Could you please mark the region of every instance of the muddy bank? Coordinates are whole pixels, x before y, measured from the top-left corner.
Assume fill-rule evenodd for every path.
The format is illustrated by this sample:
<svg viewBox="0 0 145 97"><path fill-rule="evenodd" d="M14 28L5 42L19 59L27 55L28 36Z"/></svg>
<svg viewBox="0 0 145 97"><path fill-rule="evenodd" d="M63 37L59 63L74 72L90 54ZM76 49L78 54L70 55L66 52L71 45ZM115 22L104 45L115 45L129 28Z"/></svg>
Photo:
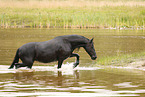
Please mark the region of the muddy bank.
<svg viewBox="0 0 145 97"><path fill-rule="evenodd" d="M135 62L129 63L127 67L131 67L136 69L140 69L145 71L145 60L140 60Z"/></svg>
<svg viewBox="0 0 145 97"><path fill-rule="evenodd" d="M118 67L117 65L110 65L110 66L105 66L105 67L107 67L107 68L118 68L119 69L120 68L120 69L137 69L137 70L142 70L145 71L145 60L138 60L138 61L135 61L130 63L126 63L125 65L119 65ZM102 67L102 66L101 67ZM104 66L103 66L104 67Z"/></svg>

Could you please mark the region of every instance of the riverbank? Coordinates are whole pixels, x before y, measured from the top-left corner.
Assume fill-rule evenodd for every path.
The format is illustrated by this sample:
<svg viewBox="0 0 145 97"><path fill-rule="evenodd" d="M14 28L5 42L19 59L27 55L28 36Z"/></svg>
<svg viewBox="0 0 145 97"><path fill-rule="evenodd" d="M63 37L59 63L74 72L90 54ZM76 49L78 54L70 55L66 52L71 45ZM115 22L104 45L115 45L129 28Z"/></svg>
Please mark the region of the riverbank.
<svg viewBox="0 0 145 97"><path fill-rule="evenodd" d="M127 29L125 28L134 29L144 29L145 23L145 16L144 18L145 12L145 1L139 0L132 0L134 1L126 0L116 1L112 0L108 1L109 0L99 0L95 1L95 0L91 1L83 0L85 1L69 0L54 1L40 0L32 0L34 1L25 0L21 1L17 0L0 0L0 28L65 28L80 29L95 28L102 29Z"/></svg>
<svg viewBox="0 0 145 97"><path fill-rule="evenodd" d="M108 56L103 58L98 59L97 61L97 65L100 66L104 66L102 67L106 66L104 67L108 66L106 67L119 68L126 68L137 69L144 70L145 72L145 52L139 52L141 53L128 54L122 55L124 54L117 56L110 56L112 57Z"/></svg>

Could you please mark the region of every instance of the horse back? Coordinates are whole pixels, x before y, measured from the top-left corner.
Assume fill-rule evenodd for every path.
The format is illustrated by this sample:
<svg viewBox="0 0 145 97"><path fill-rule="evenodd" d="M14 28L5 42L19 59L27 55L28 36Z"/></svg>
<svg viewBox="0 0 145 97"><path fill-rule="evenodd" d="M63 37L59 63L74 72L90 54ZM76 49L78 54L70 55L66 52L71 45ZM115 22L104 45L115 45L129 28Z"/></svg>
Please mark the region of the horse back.
<svg viewBox="0 0 145 97"><path fill-rule="evenodd" d="M63 39L55 38L53 39L48 41L40 42L36 44L36 49L40 50L41 52L41 50L43 51L52 50L50 51L55 51L55 52L60 50L61 49L66 50L70 50L71 46L70 43L69 43Z"/></svg>
<svg viewBox="0 0 145 97"><path fill-rule="evenodd" d="M56 38L53 39L48 41L42 42L37 43L36 46L36 57L37 59L35 60L47 63L48 62L57 61L59 57L60 58L61 56L68 57L71 53L71 51L69 43L68 43L62 39Z"/></svg>

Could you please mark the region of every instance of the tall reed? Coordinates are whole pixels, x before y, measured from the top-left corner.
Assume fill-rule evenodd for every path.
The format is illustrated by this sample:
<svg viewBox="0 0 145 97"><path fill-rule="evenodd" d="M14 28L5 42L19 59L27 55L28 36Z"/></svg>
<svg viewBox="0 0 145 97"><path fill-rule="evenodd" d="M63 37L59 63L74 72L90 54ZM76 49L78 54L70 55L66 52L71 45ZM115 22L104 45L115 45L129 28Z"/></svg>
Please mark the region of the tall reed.
<svg viewBox="0 0 145 97"><path fill-rule="evenodd" d="M0 26L5 28L12 27L24 27L41 28L45 27L46 28L84 28L82 29L89 28L117 28L115 29L124 28L144 28L145 14L145 8L144 1L139 0L139 1L135 0L131 1L127 0L123 0L116 2L112 0L108 1L104 0L103 1L95 0L92 1L84 0L84 2L75 0L68 0L54 1L40 0L42 1L36 0L31 1L27 0L20 1L18 0L11 0L6 1L4 0L0 0ZM8 1L12 2L10 4ZM32 6L26 6L28 5L27 4ZM104 2L106 1L107 3ZM122 2L127 2L125 3ZM45 5L50 5L48 6Z"/></svg>

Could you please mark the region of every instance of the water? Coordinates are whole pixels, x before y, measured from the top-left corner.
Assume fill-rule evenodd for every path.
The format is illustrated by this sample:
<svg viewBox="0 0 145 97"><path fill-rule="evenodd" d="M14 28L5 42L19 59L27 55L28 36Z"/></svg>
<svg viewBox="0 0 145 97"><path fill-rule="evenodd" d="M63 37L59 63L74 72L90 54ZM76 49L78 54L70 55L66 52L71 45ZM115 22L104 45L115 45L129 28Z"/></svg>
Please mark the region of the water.
<svg viewBox="0 0 145 97"><path fill-rule="evenodd" d="M7 69L11 63L14 57L17 48L28 42L45 41L53 38L60 35L76 34L83 35L89 38L94 37L95 48L99 59L104 56L110 56L120 54L137 53L145 50L145 38L144 31L124 30L120 31L116 30L107 30L85 29L73 29L75 30L69 29L64 30L62 29L0 29L0 45L1 43L0 50L0 96L25 96L42 97L53 96L58 97L56 96L62 97L69 96L69 97L73 96L78 97L87 97L110 96L140 96L145 97L145 71L126 68L124 69L104 67L95 67L96 61L92 61L91 59L84 50L85 49L80 49L80 52L74 51L80 54L80 64L78 68L73 69L73 63L75 59L73 58L67 59L62 66L60 70L57 69L57 62L50 63L46 64L35 62L33 69L29 69L23 68L16 70L15 69L9 70Z"/></svg>
<svg viewBox="0 0 145 97"><path fill-rule="evenodd" d="M144 51L145 45L145 32L141 30L136 30L138 31L132 30L106 30L86 29L65 29L67 30L61 29L0 29L0 45L1 43L0 50L0 64L5 64L9 65L13 59L16 51L17 49L18 48L24 44L30 42L35 42L46 41L52 39L57 36L64 35L77 34L82 35L91 39L93 36L94 38L94 42L96 51L98 58L100 58L104 56L109 56L123 54L134 53ZM79 52L75 51L77 53L79 53L81 61L82 64L81 65L88 63L92 62L91 58L88 55L84 50L82 47ZM74 62L74 60L72 57L71 59L66 61L68 62L68 61ZM51 64L50 62L49 66Z"/></svg>
<svg viewBox="0 0 145 97"><path fill-rule="evenodd" d="M72 96L78 97L79 96L84 97L88 97L109 96L145 96L145 75L144 77L145 72L143 71L134 70L130 69L116 69L112 68L84 67L78 67L74 70L72 69L73 65L72 63L63 64L61 70L57 70L55 66L34 66L32 70L23 68L16 70L7 70L8 66L2 65L0 67L1 67L0 71L0 96L36 96L40 97L47 96L63 97L67 96L71 97Z"/></svg>

